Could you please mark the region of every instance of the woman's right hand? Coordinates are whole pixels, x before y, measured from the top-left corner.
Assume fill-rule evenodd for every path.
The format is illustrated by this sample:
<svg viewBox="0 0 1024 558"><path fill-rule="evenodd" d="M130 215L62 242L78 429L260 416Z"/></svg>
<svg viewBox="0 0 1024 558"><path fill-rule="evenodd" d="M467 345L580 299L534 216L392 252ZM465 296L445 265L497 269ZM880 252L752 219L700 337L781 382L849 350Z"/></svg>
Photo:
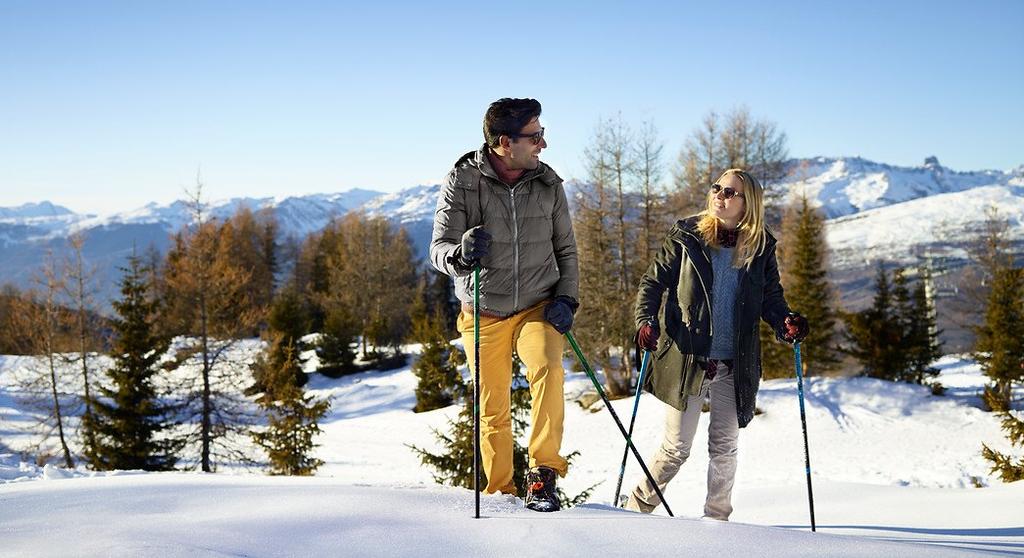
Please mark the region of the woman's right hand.
<svg viewBox="0 0 1024 558"><path fill-rule="evenodd" d="M643 325L638 331L637 336L637 344L643 349L652 352L657 349L657 343L660 333L657 325L650 322Z"/></svg>

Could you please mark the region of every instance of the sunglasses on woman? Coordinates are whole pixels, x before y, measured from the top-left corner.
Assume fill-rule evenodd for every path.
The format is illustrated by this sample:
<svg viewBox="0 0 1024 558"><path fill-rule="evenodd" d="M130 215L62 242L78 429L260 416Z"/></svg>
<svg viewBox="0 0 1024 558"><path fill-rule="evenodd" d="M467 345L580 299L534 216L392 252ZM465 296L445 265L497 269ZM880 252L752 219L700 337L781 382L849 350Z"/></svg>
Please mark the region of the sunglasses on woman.
<svg viewBox="0 0 1024 558"><path fill-rule="evenodd" d="M738 197L742 198L744 194L741 194L736 190L731 187L724 187L716 183L711 186L711 193L717 196L721 192L723 195L724 199L731 199L734 197Z"/></svg>

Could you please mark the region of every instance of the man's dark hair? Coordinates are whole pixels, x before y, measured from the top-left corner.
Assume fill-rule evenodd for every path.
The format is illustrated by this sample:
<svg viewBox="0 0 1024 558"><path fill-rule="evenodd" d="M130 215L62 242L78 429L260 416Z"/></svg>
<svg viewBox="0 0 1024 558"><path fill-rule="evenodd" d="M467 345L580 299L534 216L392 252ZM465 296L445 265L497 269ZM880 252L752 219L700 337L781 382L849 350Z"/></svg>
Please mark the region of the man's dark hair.
<svg viewBox="0 0 1024 558"><path fill-rule="evenodd" d="M502 98L490 104L484 116L483 125L484 138L488 146L495 147L499 145L499 139L501 135L512 136L520 132L532 119L541 115L541 104L537 100L530 98L519 99L507 98Z"/></svg>

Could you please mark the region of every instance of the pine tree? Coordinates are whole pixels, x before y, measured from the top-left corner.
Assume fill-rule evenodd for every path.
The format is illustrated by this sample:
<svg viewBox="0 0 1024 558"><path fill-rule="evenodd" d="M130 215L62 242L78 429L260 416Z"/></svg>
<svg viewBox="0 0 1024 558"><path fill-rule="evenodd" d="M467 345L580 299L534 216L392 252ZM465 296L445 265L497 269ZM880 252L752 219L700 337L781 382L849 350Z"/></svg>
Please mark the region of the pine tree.
<svg viewBox="0 0 1024 558"><path fill-rule="evenodd" d="M939 331L935 328L935 313L927 293L930 280L926 270L912 286L904 269L894 270L891 285L884 269L880 264L876 281L876 295L872 306L860 312L843 315L848 327L847 338L854 344L844 350L862 363L864 375L876 378L927 385L929 379L938 374L938 370L930 366L941 354L941 345L938 340Z"/></svg>
<svg viewBox="0 0 1024 558"><path fill-rule="evenodd" d="M1009 411L1012 385L1024 381L1024 271L1011 265L1002 266L994 271L993 278L982 325L976 328L977 338L973 356L979 363L984 373L993 383L986 388L983 398L990 408L997 411Z"/></svg>
<svg viewBox="0 0 1024 558"><path fill-rule="evenodd" d="M448 338L444 324L445 318L441 306L435 306L431 311L427 296L426 276L421 281L418 295L412 311L412 339L421 345L421 354L413 366L413 372L418 378L414 412L424 412L449 406L457 399L465 395L466 391L461 375L457 367L462 353L453 348Z"/></svg>
<svg viewBox="0 0 1024 558"><path fill-rule="evenodd" d="M317 371L329 377L335 378L358 371L359 367L355 366L355 345L358 334L358 324L345 307L339 304L333 304L327 308L322 329L315 348L320 365Z"/></svg>
<svg viewBox="0 0 1024 558"><path fill-rule="evenodd" d="M920 384L926 384L929 379L939 375L939 370L930 365L942 355L942 346L938 339L941 331L937 329L935 309L928 292L931 284L930 273L925 269L914 287L912 295L912 305L914 318L911 322L908 334L908 362L910 370L909 381Z"/></svg>
<svg viewBox="0 0 1024 558"><path fill-rule="evenodd" d="M1024 457L1020 457L1015 461L1012 456L992 450L988 445L982 444L982 456L993 464L990 472L999 474L1001 479L1005 482L1012 482L1024 480ZM1008 411L1003 411L998 414L1001 418L1001 428L1005 431L1012 446L1024 449L1024 421L1018 418Z"/></svg>
<svg viewBox="0 0 1024 558"><path fill-rule="evenodd" d="M875 286L875 295L872 306L860 312L847 314L843 317L847 323L847 338L851 345L843 350L858 360L862 366L862 374L871 377L892 380L898 379L895 373L899 371L896 352L900 350L899 344L902 337L902 332L898 324L888 276L883 266L879 263Z"/></svg>
<svg viewBox="0 0 1024 558"><path fill-rule="evenodd" d="M310 455L318 445L313 440L321 431L318 422L329 410L331 404L325 400L317 401L311 396L305 395L302 388L296 385L295 376L303 373L295 345L287 341L284 335L276 334L273 339L268 354L259 356L253 366L254 372L266 380L267 389L257 401L267 417L268 425L264 430L251 433L253 442L265 450L269 458L271 475L312 475L323 461Z"/></svg>
<svg viewBox="0 0 1024 558"><path fill-rule="evenodd" d="M912 348L911 330L916 319L914 304L905 269L897 268L893 273L893 283L892 287L893 307L892 324L889 328L898 333L898 339L894 344L890 364L888 365L892 379L900 381L911 381L910 366L910 352Z"/></svg>
<svg viewBox="0 0 1024 558"><path fill-rule="evenodd" d="M456 399L460 390L465 389L462 385L461 378L456 366L451 360L453 351L449 342L440 337L434 337L422 344L422 353L413 366L413 372L419 379L416 390L416 404L413 410L418 413L446 407L452 404ZM438 312L430 319L435 323L442 318Z"/></svg>
<svg viewBox="0 0 1024 558"><path fill-rule="evenodd" d="M449 277L429 266L424 271L426 287L423 297L426 310L432 309L441 312L443 318L442 327L446 337L457 337L456 325L458 317L461 313L461 304L455 295L453 283Z"/></svg>
<svg viewBox="0 0 1024 558"><path fill-rule="evenodd" d="M415 446L408 446L421 458L421 462L435 470L433 477L438 484L472 488L474 483L473 466L474 429L472 396L468 387L463 390L463 406L456 420L449 420L449 432L445 433L435 429L434 433L443 448L442 453L434 454ZM528 467L528 451L519 441L525 434L529 412L529 391L517 360L513 366L513 379L511 399L511 412L513 436L513 453L514 481L520 496L525 495L525 478ZM481 465L481 486L485 486L487 481Z"/></svg>
<svg viewBox="0 0 1024 558"><path fill-rule="evenodd" d="M304 348L301 338L309 331L310 315L305 298L292 287L286 287L273 299L267 321L271 335L280 334L283 338L283 342L287 345L291 345L301 352ZM258 375L257 369L253 369L254 375L254 384L246 390L246 395L265 391L267 387L264 378ZM300 388L308 382L308 376L299 368L292 382Z"/></svg>
<svg viewBox="0 0 1024 558"><path fill-rule="evenodd" d="M449 432L445 433L435 429L434 433L443 448L441 453L434 454L413 445L408 445L420 458L422 463L434 469L433 479L439 484L472 488L474 483L473 466L473 407L472 396L468 394L464 397L463 406L456 420L449 420ZM528 449L518 441L525 436L530 408L531 396L525 377L521 371L521 364L517 359L513 365L513 377L511 397L511 411L513 435L513 481L521 498L526 496L526 475L529 465ZM560 487L557 492L564 508L579 504L588 499L596 485L573 497L567 497ZM565 457L570 464L580 452L574 452ZM486 486L487 481L481 465L481 487Z"/></svg>
<svg viewBox="0 0 1024 558"><path fill-rule="evenodd" d="M825 220L819 211L810 206L807 196L803 195L790 207L783 218L782 237L779 249L781 280L789 306L806 317L810 326L810 331L801 348L807 366L806 375L812 375L832 371L838 366L840 358L836 340L837 317L833 305L834 296L827 277L827 249L824 231ZM788 347L779 348L771 328L763 326L761 335L765 377L789 377L794 374Z"/></svg>
<svg viewBox="0 0 1024 558"><path fill-rule="evenodd" d="M96 441L92 451L85 452L93 468L98 470L139 469L150 471L172 470L176 461L175 453L180 446L173 439L161 438L160 433L167 429L166 409L159 400L152 379L160 372L159 361L168 349L169 341L157 333L155 326L158 316L159 303L152 295L150 286L146 279L149 270L144 268L139 257L129 257L127 266L122 268L121 298L112 304L118 316L113 321L114 339L110 354L115 364L105 372L114 388L100 387L103 398L95 400L95 427Z"/></svg>

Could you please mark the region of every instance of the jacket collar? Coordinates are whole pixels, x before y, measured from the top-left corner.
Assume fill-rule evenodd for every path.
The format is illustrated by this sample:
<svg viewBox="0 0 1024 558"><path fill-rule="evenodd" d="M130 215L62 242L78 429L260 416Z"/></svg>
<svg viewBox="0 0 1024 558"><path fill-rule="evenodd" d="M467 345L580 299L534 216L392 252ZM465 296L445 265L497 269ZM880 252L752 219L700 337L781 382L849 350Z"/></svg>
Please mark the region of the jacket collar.
<svg viewBox="0 0 1024 558"><path fill-rule="evenodd" d="M696 215L677 221L670 234L676 235L683 243L685 249L690 252L689 256L697 271L704 279L711 289L713 278L713 272L707 246L697 228L697 224L700 219L700 215ZM777 239L766 229L766 246L762 256L775 246ZM748 269L744 266L739 269L739 284L743 285L749 275ZM703 257L697 257L698 252Z"/></svg>
<svg viewBox="0 0 1024 558"><path fill-rule="evenodd" d="M697 214L684 219L678 220L674 228L678 229L683 235L691 237L703 248L706 244L697 228L701 215ZM766 251L774 247L777 241L773 234L766 228L766 242L765 249Z"/></svg>
<svg viewBox="0 0 1024 558"><path fill-rule="evenodd" d="M525 183L531 180L538 179L546 185L551 186L561 182L561 178L545 162L540 162L539 166L535 169L527 171L521 176L517 184ZM476 151L471 153L467 162L482 174L504 184L494 170L486 154L489 148L485 143L481 148Z"/></svg>

